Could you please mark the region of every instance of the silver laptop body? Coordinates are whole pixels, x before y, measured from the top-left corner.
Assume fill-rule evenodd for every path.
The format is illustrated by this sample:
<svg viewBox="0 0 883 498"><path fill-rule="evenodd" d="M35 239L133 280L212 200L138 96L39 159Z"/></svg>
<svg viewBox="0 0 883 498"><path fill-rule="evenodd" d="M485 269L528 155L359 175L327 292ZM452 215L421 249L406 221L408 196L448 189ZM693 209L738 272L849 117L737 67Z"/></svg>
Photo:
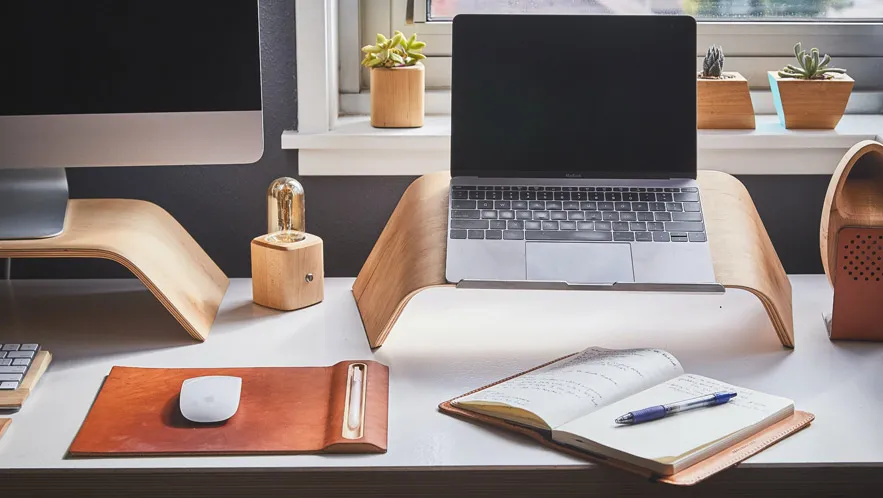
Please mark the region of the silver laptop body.
<svg viewBox="0 0 883 498"><path fill-rule="evenodd" d="M721 291L714 274L696 174L695 20L684 16L592 16L460 15L454 19L452 105L452 173L445 278L462 286L532 288L611 288L631 290ZM639 59L642 74L657 74L661 77L642 78L628 72ZM569 50L559 54L541 42L551 39ZM640 56L651 46L653 55L646 61ZM600 51L601 46L618 47L609 53ZM592 71L604 67L603 75Z"/></svg>

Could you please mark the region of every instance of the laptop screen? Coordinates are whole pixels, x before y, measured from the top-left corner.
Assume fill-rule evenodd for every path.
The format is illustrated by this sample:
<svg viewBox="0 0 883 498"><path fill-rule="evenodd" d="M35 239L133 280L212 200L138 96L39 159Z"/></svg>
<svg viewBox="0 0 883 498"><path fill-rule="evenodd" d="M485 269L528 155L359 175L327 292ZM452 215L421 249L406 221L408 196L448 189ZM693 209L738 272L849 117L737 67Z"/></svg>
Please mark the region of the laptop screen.
<svg viewBox="0 0 883 498"><path fill-rule="evenodd" d="M684 16L489 15L459 15L454 18L453 35L451 169L452 176L612 178L696 178L696 27L694 19Z"/></svg>

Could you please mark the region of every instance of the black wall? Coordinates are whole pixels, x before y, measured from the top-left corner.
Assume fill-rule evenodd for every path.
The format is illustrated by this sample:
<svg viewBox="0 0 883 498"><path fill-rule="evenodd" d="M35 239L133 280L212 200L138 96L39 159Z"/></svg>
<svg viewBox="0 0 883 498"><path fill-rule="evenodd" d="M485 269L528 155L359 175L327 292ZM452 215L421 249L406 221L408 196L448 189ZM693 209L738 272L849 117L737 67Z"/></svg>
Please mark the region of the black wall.
<svg viewBox="0 0 883 498"><path fill-rule="evenodd" d="M281 132L297 127L294 0L265 0L260 2L265 143L264 155L257 164L237 166L186 166L68 169L72 198L136 198L154 202L170 212L230 277L250 277L249 241L266 230L265 191L271 180L281 176L297 176L297 152L280 149ZM324 238L326 276L355 276L402 193L413 177L308 177L299 179L305 187L308 231ZM821 208L829 176L777 176L760 175L740 177L752 195L788 273L818 273L822 271L818 246L818 231ZM12 270L13 278L87 278L132 276L114 263L82 260L14 260Z"/></svg>

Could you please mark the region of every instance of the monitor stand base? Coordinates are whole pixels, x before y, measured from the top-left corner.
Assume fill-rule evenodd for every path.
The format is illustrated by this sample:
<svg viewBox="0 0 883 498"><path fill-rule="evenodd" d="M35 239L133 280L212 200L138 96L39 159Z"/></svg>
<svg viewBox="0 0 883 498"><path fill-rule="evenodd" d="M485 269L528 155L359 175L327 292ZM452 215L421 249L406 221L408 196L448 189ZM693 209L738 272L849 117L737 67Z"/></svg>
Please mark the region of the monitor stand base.
<svg viewBox="0 0 883 498"><path fill-rule="evenodd" d="M68 187L65 170L60 168L48 169L0 169L0 240L31 239L47 238L59 235L63 230L68 201Z"/></svg>

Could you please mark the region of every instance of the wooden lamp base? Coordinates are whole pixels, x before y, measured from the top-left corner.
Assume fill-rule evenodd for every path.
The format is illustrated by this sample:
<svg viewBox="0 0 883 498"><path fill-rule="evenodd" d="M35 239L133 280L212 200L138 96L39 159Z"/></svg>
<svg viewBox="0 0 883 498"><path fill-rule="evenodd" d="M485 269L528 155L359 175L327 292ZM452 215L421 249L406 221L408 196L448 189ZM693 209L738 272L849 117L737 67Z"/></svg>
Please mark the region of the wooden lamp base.
<svg viewBox="0 0 883 498"><path fill-rule="evenodd" d="M322 238L307 233L305 239L294 243L282 243L269 240L266 234L252 240L251 245L252 278L253 288L253 301L262 306L285 311L297 310L321 302L324 297L324 277L323 244Z"/></svg>

